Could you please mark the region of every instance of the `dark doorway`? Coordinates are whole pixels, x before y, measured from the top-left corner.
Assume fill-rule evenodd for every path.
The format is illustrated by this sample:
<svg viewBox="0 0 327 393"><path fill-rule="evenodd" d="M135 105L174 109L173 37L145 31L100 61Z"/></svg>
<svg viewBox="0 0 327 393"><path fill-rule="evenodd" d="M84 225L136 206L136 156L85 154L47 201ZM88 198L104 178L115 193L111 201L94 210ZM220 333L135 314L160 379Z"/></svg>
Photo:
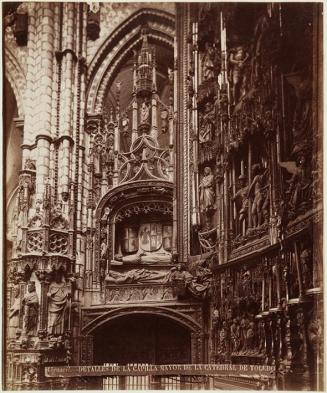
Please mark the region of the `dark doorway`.
<svg viewBox="0 0 327 393"><path fill-rule="evenodd" d="M191 363L191 347L190 332L185 328L175 322L163 317L148 315L133 315L121 317L98 329L94 337L94 356L95 364L116 363L123 365L133 363L166 364L184 364Z"/></svg>

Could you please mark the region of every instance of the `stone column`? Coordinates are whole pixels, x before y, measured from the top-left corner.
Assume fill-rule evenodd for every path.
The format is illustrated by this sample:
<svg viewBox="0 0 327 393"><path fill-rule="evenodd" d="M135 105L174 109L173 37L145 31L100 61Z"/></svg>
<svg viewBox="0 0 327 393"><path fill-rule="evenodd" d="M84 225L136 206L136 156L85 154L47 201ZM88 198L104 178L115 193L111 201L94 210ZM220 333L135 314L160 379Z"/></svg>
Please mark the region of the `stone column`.
<svg viewBox="0 0 327 393"><path fill-rule="evenodd" d="M176 148L176 154L179 158L176 162L176 194L177 204L176 208L177 224L177 243L179 258L179 262L187 263L190 250L190 170L190 142L189 115L187 105L188 89L187 82L188 70L190 58L190 45L185 38L189 35L190 25L190 4L178 3L176 6L176 17L179 21L176 32L177 42L177 87L177 91L176 95L177 101Z"/></svg>

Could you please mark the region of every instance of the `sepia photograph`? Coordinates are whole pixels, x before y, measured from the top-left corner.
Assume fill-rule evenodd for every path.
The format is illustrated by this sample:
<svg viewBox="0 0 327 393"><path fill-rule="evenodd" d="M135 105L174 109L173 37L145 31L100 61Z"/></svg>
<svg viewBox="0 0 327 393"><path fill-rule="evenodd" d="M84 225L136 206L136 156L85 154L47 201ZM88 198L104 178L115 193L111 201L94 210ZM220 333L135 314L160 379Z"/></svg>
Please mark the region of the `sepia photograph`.
<svg viewBox="0 0 327 393"><path fill-rule="evenodd" d="M324 375L323 212L323 2L63 2L2 2L3 251L2 274L2 390L242 390L325 391Z"/></svg>

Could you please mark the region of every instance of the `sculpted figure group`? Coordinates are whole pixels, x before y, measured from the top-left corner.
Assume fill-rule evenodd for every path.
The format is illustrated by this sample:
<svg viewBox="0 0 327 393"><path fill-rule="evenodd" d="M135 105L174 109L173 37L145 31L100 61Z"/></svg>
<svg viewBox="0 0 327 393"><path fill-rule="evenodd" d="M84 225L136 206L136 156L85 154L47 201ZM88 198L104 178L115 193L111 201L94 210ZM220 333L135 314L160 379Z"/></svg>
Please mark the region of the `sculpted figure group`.
<svg viewBox="0 0 327 393"><path fill-rule="evenodd" d="M9 315L8 336L9 340L19 339L19 343L25 347L30 342L30 338L37 337L40 326L40 293L37 292L36 281L29 281L26 286L26 293L21 297L21 289L19 285L14 286L12 292L12 304L9 311ZM70 285L63 278L61 274L56 274L53 280L50 282L47 295L47 328L48 338L62 336L65 330L66 311L69 305L68 301L71 295ZM76 277L72 279L76 282Z"/></svg>
<svg viewBox="0 0 327 393"><path fill-rule="evenodd" d="M254 164L252 167L252 180L249 186L247 184L247 179L245 175L241 174L238 179L239 188L233 196L232 194L232 200L235 204L237 214L238 234L243 236L251 229L253 230L259 228L268 222L269 196L268 187L269 189L268 177L269 173L268 169L263 168L261 164Z"/></svg>

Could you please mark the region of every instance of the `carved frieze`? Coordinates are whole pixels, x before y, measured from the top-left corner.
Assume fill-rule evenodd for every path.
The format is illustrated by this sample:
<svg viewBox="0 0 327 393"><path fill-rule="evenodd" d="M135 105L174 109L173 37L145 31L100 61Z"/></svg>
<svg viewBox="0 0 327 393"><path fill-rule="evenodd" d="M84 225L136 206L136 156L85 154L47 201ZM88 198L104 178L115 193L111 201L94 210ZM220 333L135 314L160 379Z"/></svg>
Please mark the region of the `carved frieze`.
<svg viewBox="0 0 327 393"><path fill-rule="evenodd" d="M170 285L150 285L145 286L139 285L127 285L119 286L107 285L105 291L105 304L114 303L118 303L152 301L160 301L177 300L177 297L173 290L173 287Z"/></svg>

